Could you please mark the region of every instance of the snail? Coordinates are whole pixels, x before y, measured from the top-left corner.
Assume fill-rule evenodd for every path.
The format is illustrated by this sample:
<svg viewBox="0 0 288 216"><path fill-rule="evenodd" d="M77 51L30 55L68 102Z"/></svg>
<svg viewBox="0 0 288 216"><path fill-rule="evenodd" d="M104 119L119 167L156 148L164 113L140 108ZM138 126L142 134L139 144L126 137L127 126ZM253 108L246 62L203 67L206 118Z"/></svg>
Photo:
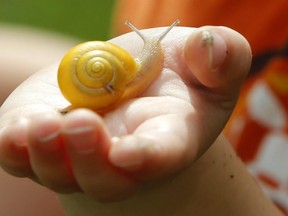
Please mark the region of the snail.
<svg viewBox="0 0 288 216"><path fill-rule="evenodd" d="M94 110L104 110L121 102L135 97L143 92L152 83L162 70L164 58L160 42L174 26L178 24L180 20L176 20L172 25L159 35L152 38L146 37L134 26L126 20L126 24L142 38L144 45L140 54L134 58L129 53L118 46L109 42L99 41L91 41L80 44L70 50L63 58L58 69L58 82L60 90L64 97L70 102L73 107L81 107L90 108Z"/></svg>

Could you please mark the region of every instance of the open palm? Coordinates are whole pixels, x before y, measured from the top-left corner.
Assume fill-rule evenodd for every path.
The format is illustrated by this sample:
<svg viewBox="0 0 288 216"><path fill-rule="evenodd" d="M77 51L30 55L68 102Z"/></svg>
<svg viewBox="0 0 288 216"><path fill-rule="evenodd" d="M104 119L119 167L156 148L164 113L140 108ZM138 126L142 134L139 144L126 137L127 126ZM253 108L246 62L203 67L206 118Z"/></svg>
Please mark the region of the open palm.
<svg viewBox="0 0 288 216"><path fill-rule="evenodd" d="M121 104L115 109L101 115L86 109L75 109L64 115L60 114L69 104L60 93L56 80L57 72L57 65L43 70L34 75L17 88L1 108L0 125L1 129L0 140L0 163L5 170L14 175L29 177L51 189L60 192L73 192L80 191L98 200L107 201L120 200L133 194L140 185L172 175L191 164L209 148L220 134L234 107L240 90L241 85L249 68L251 56L248 44L238 33L226 28L207 27L198 29L175 27L162 42L165 55L164 66L162 72L152 85L140 96ZM123 47L131 53L136 54L141 50L141 39L132 33L116 38L110 41ZM154 35L160 33L164 29L156 28L143 31L148 35ZM211 33L214 40L210 43L206 43L205 31Z"/></svg>

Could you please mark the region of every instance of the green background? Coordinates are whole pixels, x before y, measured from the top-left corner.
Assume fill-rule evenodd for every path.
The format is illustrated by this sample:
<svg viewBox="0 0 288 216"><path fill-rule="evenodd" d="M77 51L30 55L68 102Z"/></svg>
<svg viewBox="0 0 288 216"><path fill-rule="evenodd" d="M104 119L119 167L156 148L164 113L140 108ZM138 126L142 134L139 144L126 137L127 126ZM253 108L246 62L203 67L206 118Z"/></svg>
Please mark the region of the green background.
<svg viewBox="0 0 288 216"><path fill-rule="evenodd" d="M42 29L51 30L59 32L85 40L105 40L109 38L110 34L110 28L115 0L0 0L0 22L25 25L36 27Z"/></svg>

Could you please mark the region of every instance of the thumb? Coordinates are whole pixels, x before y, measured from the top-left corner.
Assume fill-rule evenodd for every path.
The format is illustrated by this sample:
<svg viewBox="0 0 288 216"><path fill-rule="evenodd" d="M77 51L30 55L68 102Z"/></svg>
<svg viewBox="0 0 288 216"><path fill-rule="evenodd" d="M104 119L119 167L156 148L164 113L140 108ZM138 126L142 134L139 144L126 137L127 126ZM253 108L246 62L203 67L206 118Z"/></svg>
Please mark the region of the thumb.
<svg viewBox="0 0 288 216"><path fill-rule="evenodd" d="M224 27L217 27L207 26L199 28L188 38L184 48L184 58L189 70L190 76L193 75L194 84L205 88L229 100L232 99L237 99L241 86L247 75L250 68L252 55L251 54L251 50L249 45L245 38L234 30ZM190 81L189 77L187 77Z"/></svg>

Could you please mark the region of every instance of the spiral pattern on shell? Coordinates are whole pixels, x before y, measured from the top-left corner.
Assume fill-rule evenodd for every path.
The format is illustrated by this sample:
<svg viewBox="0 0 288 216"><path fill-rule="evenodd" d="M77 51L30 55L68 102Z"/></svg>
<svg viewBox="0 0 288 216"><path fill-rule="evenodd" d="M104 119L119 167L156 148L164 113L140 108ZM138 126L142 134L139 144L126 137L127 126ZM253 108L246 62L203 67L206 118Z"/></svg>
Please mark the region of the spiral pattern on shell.
<svg viewBox="0 0 288 216"><path fill-rule="evenodd" d="M60 89L65 98L74 106L82 106L94 109L102 109L116 102L121 96L125 90L126 85L133 79L137 71L137 64L131 55L121 48L108 42L96 41L88 42L79 45L70 50L64 57L59 65L58 74L58 81Z"/></svg>

